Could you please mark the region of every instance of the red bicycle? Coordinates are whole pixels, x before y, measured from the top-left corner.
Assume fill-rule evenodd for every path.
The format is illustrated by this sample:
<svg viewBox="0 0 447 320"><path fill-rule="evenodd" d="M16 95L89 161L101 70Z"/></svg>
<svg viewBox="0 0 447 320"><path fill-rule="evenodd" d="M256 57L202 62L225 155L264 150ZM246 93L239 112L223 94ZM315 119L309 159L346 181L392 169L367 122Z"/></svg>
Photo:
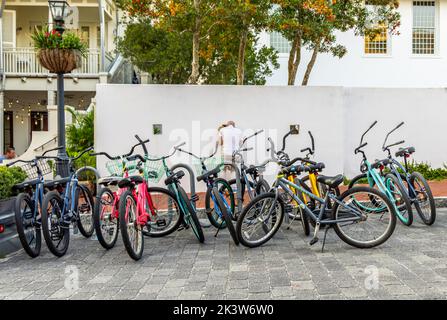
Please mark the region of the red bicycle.
<svg viewBox="0 0 447 320"><path fill-rule="evenodd" d="M181 221L179 208L175 200L167 190L155 187L148 187L147 181L154 181L158 180L160 175L155 168L142 168L140 159L132 155L137 146L143 146L150 140L142 141L133 146L130 152L121 156L113 157L104 152L95 153L91 155L101 155L106 156L110 161L106 162L106 167L111 176L100 179L98 182L102 187L97 197L96 205L94 215L94 224L98 240L104 248L109 249L113 248L117 240L118 234L120 199L129 189L129 183L139 186L133 190L141 205L140 210L141 214L139 221L142 227L142 233L147 236L155 237L159 237L167 235L178 229L178 227ZM143 174L146 170L148 174ZM112 188L117 190L112 192Z"/></svg>

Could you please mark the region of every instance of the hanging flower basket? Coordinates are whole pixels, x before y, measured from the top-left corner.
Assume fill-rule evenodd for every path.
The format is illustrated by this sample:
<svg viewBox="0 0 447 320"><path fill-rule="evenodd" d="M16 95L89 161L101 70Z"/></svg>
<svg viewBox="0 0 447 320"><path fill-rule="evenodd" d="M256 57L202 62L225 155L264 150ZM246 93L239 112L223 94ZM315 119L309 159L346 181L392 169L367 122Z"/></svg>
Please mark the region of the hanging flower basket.
<svg viewBox="0 0 447 320"><path fill-rule="evenodd" d="M53 49L40 49L38 52L38 58L42 66L47 69L52 73L69 73L75 69L80 68L82 63L81 57L81 53L79 50L67 49L62 49L57 48Z"/></svg>

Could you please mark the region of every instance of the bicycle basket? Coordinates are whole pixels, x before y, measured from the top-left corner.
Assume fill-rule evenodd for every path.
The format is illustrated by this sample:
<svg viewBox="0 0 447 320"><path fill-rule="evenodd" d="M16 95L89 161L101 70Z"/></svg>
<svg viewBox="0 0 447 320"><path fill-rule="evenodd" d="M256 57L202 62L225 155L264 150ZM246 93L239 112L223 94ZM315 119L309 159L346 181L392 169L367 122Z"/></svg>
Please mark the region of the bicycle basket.
<svg viewBox="0 0 447 320"><path fill-rule="evenodd" d="M149 181L154 183L158 183L164 175L165 171L162 160L157 161L153 161L147 160L144 165L145 169L148 174L148 179ZM158 158L155 156L149 156L149 158Z"/></svg>
<svg viewBox="0 0 447 320"><path fill-rule="evenodd" d="M213 158L208 158L203 161L208 172L209 171L215 169L216 167L220 167L223 163L223 157L211 157ZM193 160L193 164L194 170L196 175L201 175L204 173L202 168L202 164L200 160L196 159Z"/></svg>
<svg viewBox="0 0 447 320"><path fill-rule="evenodd" d="M37 167L31 163L27 163L25 164L18 165L27 175L28 180L33 180L38 178L39 177ZM42 175L46 175L51 173L53 172L52 167L49 163L49 161L45 159L40 159L38 160L37 161L37 165L40 169L42 173Z"/></svg>
<svg viewBox="0 0 447 320"><path fill-rule="evenodd" d="M106 162L105 166L111 176L117 176L122 177L124 173L124 165L127 170L129 175L132 175L139 174L139 171L138 166L139 160L127 161L121 159L119 160L113 160Z"/></svg>

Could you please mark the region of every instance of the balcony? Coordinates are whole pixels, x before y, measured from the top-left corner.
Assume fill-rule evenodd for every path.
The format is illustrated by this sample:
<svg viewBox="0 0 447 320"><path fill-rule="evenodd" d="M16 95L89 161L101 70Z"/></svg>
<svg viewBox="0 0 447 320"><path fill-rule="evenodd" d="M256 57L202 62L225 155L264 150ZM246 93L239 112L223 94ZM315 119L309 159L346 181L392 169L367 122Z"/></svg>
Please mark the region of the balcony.
<svg viewBox="0 0 447 320"><path fill-rule="evenodd" d="M4 48L3 57L4 66L3 70L6 77L46 77L49 75L49 71L42 67L39 62L34 48ZM98 78L100 70L101 58L100 50L96 49L89 49L86 57L82 57L82 65L80 69L76 69L71 73L77 77L94 78ZM114 58L109 54L106 54L105 65L105 70L108 71Z"/></svg>

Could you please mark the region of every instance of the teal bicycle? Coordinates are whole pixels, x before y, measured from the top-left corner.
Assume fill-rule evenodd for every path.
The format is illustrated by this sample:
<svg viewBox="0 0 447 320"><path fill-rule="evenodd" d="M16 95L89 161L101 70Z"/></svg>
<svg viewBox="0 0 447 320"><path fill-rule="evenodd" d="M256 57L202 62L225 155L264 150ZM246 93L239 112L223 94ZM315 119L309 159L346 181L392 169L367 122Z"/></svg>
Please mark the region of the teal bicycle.
<svg viewBox="0 0 447 320"><path fill-rule="evenodd" d="M355 150L355 154L362 153L362 160L360 170L362 173L351 180L349 185L349 189L355 186L363 185L367 184L371 187L376 188L385 194L391 201L393 205L394 211L397 217L404 225L408 226L413 223L412 203L405 190L394 174L386 174L384 171L385 168L380 160L373 163L369 162L363 149L367 144L367 142L363 142L365 135L378 123L376 121L362 134L359 146ZM380 213L386 209L385 204L378 202L373 202L375 206L366 208L369 211ZM362 202L358 200L358 206L362 207Z"/></svg>

